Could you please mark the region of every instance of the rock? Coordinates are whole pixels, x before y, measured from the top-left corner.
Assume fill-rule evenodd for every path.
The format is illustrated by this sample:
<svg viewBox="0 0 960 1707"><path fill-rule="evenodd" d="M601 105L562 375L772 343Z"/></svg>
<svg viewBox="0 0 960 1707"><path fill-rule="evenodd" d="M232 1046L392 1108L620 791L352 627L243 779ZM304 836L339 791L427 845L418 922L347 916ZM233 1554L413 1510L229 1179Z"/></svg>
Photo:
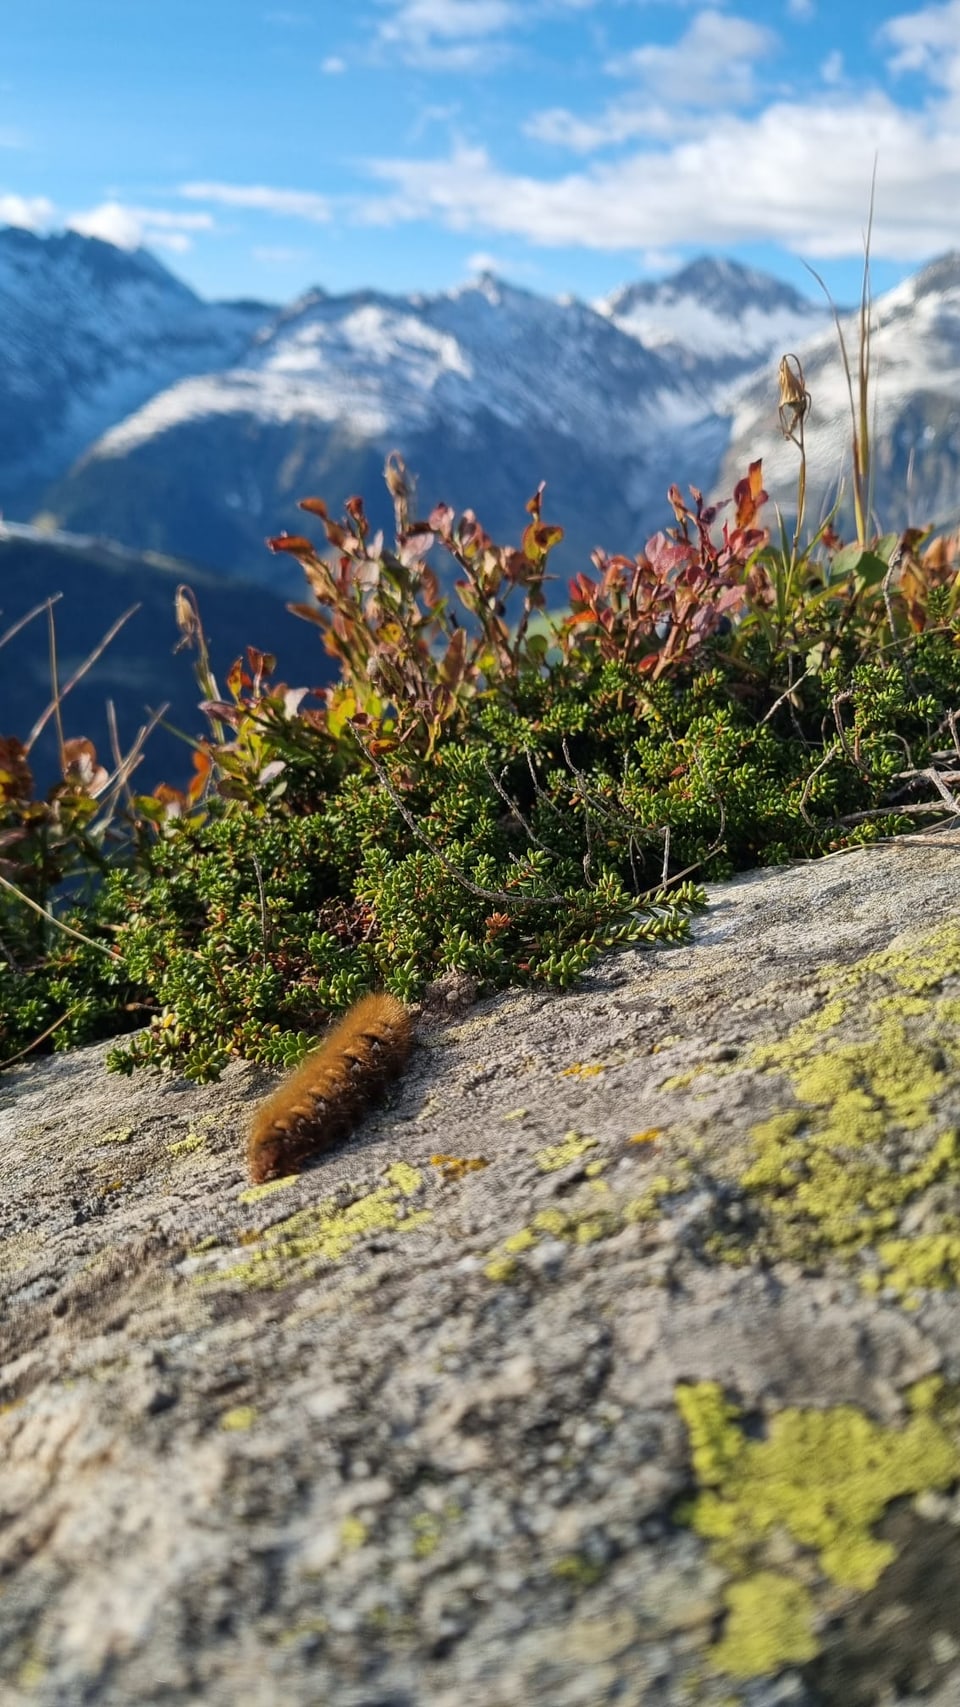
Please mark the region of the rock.
<svg viewBox="0 0 960 1707"><path fill-rule="evenodd" d="M407 1074L349 1142L293 1180L251 1189L244 1173L244 1128L268 1075L237 1063L216 1087L104 1073L105 1045L22 1066L0 1080L3 1155L0 1348L0 1678L12 1703L253 1707L331 1700L341 1707L513 1707L513 1703L829 1707L960 1700L956 1490L960 1477L960 901L958 848L945 839L900 841L717 886L687 945L607 956L572 993L509 992L469 1007L441 991Z"/></svg>

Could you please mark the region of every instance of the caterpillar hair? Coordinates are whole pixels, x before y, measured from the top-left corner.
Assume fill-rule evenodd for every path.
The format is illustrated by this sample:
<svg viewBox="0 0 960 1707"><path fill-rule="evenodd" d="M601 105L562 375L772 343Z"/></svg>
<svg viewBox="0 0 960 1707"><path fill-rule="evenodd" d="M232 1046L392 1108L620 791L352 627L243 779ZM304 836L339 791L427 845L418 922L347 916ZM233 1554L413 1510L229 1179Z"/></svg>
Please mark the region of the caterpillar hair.
<svg viewBox="0 0 960 1707"><path fill-rule="evenodd" d="M401 1002L387 994L369 994L356 1003L323 1040L255 1111L248 1141L249 1174L256 1184L297 1171L308 1157L323 1151L348 1133L365 1110L379 1097L386 1082L400 1072L408 1056L413 1040L412 1018Z"/></svg>

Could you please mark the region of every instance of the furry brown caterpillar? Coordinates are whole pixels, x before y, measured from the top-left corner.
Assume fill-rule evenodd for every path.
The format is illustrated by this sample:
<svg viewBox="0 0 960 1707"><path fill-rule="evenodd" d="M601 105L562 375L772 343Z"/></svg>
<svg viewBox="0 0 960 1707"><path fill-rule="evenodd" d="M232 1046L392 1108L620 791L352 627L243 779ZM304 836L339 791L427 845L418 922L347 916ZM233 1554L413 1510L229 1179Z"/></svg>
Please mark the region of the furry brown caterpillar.
<svg viewBox="0 0 960 1707"><path fill-rule="evenodd" d="M330 1147L337 1139L346 1135L366 1108L378 1097L386 1081L400 1072L409 1054L413 1036L412 1019L403 1004L389 994L372 994L360 999L330 1031L326 1037L255 1111L248 1143L248 1164L251 1178L256 1184L297 1171L308 1157Z"/></svg>

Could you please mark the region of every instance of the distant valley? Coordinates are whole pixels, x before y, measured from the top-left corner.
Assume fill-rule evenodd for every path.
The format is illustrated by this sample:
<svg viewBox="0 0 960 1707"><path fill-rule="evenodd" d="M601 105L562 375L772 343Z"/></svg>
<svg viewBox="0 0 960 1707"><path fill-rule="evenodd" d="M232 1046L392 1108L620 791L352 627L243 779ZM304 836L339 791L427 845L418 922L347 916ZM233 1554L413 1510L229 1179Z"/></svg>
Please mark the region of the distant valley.
<svg viewBox="0 0 960 1707"><path fill-rule="evenodd" d="M53 597L58 680L62 688L116 620L133 605L138 607L104 654L62 702L64 735L91 738L103 763L113 769L106 701L113 703L121 751L128 752L149 712L167 707L163 726L154 729L133 780L134 790L148 793L162 780L182 787L191 772L191 748L183 739L210 733L198 706L202 696L194 675L195 651L177 648L179 636L174 617L174 596L178 582L187 581L196 593L221 693L231 664L251 641L278 656L278 674L291 686L323 687L335 677L334 663L322 649L315 627L291 615L271 591L255 586L240 586L190 565L119 550L107 542L38 535L0 525L0 634L43 600ZM0 735L14 733L24 740L51 700L50 652L46 617L41 613L0 652ZM49 720L30 758L34 772L44 787L57 773L56 731Z"/></svg>

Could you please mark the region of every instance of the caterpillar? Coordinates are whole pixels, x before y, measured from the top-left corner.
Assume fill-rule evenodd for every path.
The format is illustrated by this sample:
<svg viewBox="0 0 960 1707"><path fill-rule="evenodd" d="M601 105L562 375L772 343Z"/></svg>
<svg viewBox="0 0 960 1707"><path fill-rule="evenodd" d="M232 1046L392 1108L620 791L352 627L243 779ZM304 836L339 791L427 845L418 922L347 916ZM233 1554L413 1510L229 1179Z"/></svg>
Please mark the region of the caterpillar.
<svg viewBox="0 0 960 1707"><path fill-rule="evenodd" d="M307 1158L330 1147L336 1140L346 1135L366 1108L379 1096L385 1083L401 1071L413 1042L412 1017L402 1003L388 994L370 994L355 1003L324 1039L255 1111L249 1134L247 1156L251 1179L257 1184L297 1171Z"/></svg>

